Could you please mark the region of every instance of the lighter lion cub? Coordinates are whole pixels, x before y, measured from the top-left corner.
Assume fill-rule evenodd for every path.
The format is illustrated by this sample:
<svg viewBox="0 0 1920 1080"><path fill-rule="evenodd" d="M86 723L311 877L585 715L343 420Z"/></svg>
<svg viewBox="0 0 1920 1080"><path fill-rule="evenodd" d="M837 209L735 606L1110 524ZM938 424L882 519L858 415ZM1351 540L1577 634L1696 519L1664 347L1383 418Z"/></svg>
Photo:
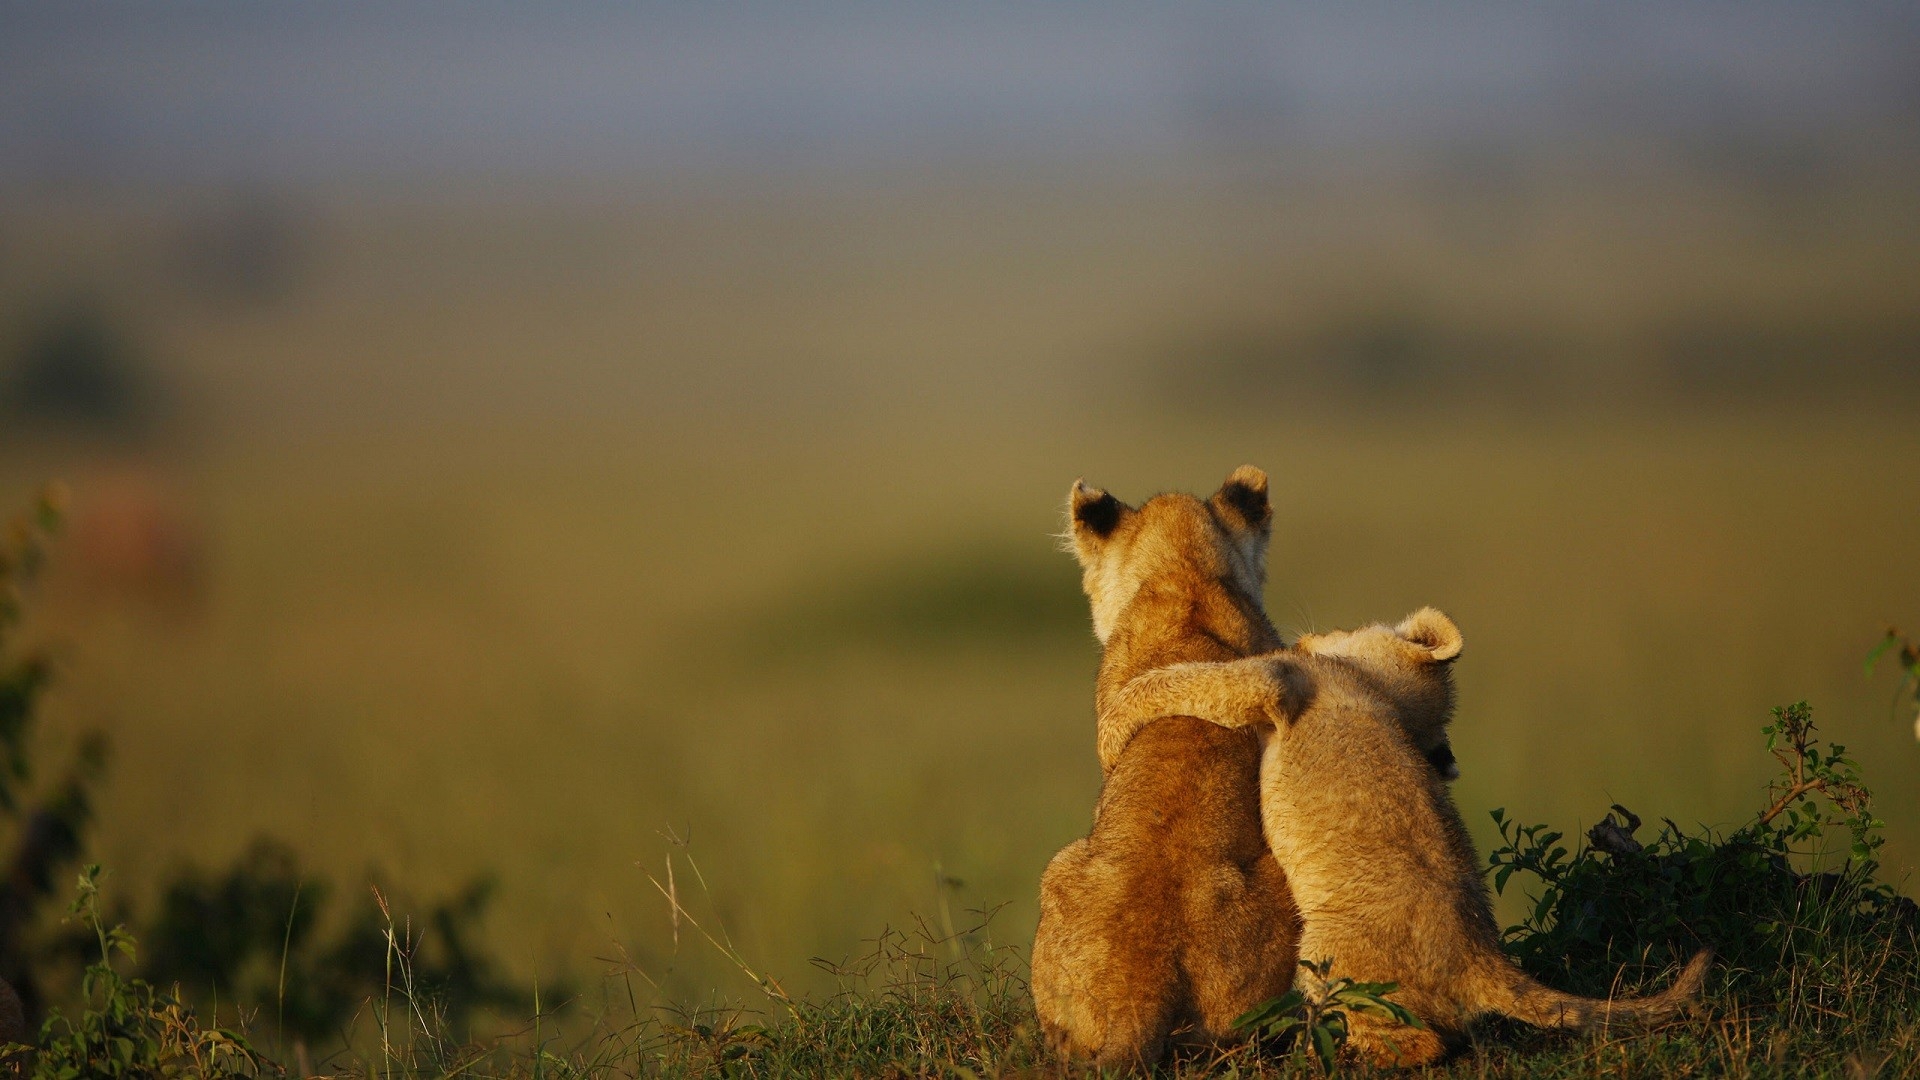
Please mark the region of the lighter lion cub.
<svg viewBox="0 0 1920 1080"><path fill-rule="evenodd" d="M1427 1025L1413 1030L1370 1015L1352 1016L1351 1050L1376 1064L1425 1064L1445 1055L1475 1018L1495 1013L1547 1028L1590 1029L1615 1024L1645 1025L1675 1017L1699 991L1711 956L1703 950L1667 991L1647 998L1611 1001L1581 998L1547 988L1523 973L1504 953L1475 850L1432 756L1444 746L1454 703L1449 666L1464 644L1453 621L1429 607L1392 626L1302 636L1292 650L1218 664L1188 663L1148 672L1108 699L1102 727L1122 747L1130 730L1162 714L1191 715L1227 726L1267 724L1261 768L1261 813L1268 842L1285 872L1303 921L1299 953L1304 960L1333 959L1335 975L1400 984L1394 997Z"/></svg>

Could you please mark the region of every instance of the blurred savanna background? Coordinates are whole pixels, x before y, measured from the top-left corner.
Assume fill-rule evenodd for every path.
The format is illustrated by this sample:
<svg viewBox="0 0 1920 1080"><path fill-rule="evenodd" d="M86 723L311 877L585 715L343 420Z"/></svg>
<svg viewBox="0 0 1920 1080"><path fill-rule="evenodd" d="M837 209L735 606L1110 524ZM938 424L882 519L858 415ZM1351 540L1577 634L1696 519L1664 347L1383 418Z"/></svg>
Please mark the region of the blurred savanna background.
<svg viewBox="0 0 1920 1080"><path fill-rule="evenodd" d="M186 868L220 868L271 836L346 910L374 880L418 898L494 881L479 938L511 985L560 984L589 1002L613 984L678 1002L744 995L751 984L669 909L651 874L753 964L798 991L832 984L808 959L856 956L883 927L1002 904L993 933L1024 946L1048 855L1086 830L1098 785L1090 691L1097 657L1074 567L1052 536L1077 475L1133 501L1165 488L1208 491L1242 461L1270 471L1276 511L1267 606L1284 631L1350 625L1439 604L1464 628L1456 795L1485 846L1490 808L1584 828L1619 801L1652 821L1736 823L1773 769L1756 735L1771 706L1805 698L1878 792L1891 878L1920 866L1920 748L1890 672L1862 666L1889 623L1920 630L1920 16L1907 5L960 7L579 4L543 10L413 3L0 5L0 494L19 507L50 476L73 489L66 529L28 602L57 674L35 734L50 774L95 730L111 744L87 842L118 905L142 918Z"/></svg>

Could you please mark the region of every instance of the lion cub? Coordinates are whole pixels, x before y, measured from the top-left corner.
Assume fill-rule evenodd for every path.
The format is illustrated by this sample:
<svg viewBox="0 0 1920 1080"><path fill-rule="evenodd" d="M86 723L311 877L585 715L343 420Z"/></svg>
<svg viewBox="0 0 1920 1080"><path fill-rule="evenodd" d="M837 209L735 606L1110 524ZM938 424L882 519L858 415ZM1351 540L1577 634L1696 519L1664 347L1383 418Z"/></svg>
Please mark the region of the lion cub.
<svg viewBox="0 0 1920 1080"><path fill-rule="evenodd" d="M1303 921L1299 953L1309 959L1333 958L1335 974L1364 981L1397 981L1396 999L1428 1025L1421 1031L1365 1015L1351 1017L1351 1047L1377 1064L1424 1064L1440 1058L1478 1016L1500 1014L1542 1027L1588 1029L1614 1022L1653 1023L1675 1016L1700 989L1711 955L1697 954L1668 991L1642 999L1607 1001L1582 998L1549 989L1524 974L1504 953L1475 850L1430 754L1445 743L1454 700L1448 666L1464 644L1453 621L1428 607L1392 627L1382 625L1301 637L1292 650L1230 664L1187 664L1159 671L1110 700L1126 713L1102 717L1123 746L1126 732L1165 712L1193 715L1228 726L1261 724L1265 740L1261 768L1261 812L1269 844L1286 873Z"/></svg>
<svg viewBox="0 0 1920 1080"><path fill-rule="evenodd" d="M1123 751L1101 732L1102 764L1107 772L1092 831L1056 854L1041 877L1040 920L1031 957L1033 998L1049 1046L1057 1055L1090 1057L1103 1066L1131 1066L1160 1060L1173 1038L1206 1042L1239 1038L1231 1022L1250 1008L1292 986L1299 922L1286 883L1262 833L1258 798L1259 736L1250 728L1235 729L1175 716L1141 726ZM1136 509L1078 483L1071 492L1069 533L1103 649L1096 696L1102 700L1145 671L1185 662L1230 660L1279 648L1282 643L1262 610L1260 595L1271 515L1263 472L1243 466L1207 501L1182 494L1160 494Z"/></svg>

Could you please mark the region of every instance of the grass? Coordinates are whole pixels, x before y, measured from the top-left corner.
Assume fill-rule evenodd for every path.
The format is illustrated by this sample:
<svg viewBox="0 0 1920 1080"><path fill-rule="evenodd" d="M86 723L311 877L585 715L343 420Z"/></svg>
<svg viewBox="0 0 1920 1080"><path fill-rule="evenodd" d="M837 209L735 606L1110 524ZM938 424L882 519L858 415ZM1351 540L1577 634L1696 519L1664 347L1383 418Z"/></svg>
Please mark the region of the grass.
<svg viewBox="0 0 1920 1080"><path fill-rule="evenodd" d="M1786 771L1754 817L1730 835L1685 834L1670 822L1650 844L1633 839L1639 820L1620 809L1570 852L1550 829L1500 821L1507 841L1489 861L1503 889L1522 872L1536 885L1530 916L1509 931L1509 947L1527 968L1558 985L1601 994L1642 992L1667 978L1680 957L1704 942L1720 951L1706 998L1692 1016L1648 1034L1578 1036L1546 1033L1498 1020L1476 1026L1469 1047L1427 1075L1463 1077L1717 1076L1890 1078L1920 1075L1920 909L1876 878L1880 828L1857 765L1818 739L1804 705L1778 710L1765 735ZM606 984L618 991L587 1019L557 1028L536 992L531 1018L517 1029L479 1043L457 1039L440 1003L414 976L417 939L383 901L386 989L362 1005L360 1039L297 1074L376 1078L515 1078L984 1077L1054 1076L1075 1072L1044 1053L1026 991L1022 950L994 938L993 912L972 912L956 926L951 910L881 933L855 962L817 963L833 990L796 995L744 958L711 908L703 873L683 851L658 889L680 932L696 937L760 988L754 1002L684 1006L644 1005L648 975L628 957L610 958ZM89 969L88 994L98 1005L78 1018L50 1020L36 1076L258 1076L283 1071L240 1033L205 1028L172 998L114 973L112 955L133 950L123 930L103 926L91 868L76 906L99 935L101 961ZM1217 1051L1190 1051L1160 1071L1171 1077L1321 1076L1331 1042L1308 1052L1296 1038L1269 1039ZM1290 997L1260 1014L1261 1025L1284 1032L1286 1011L1302 1005ZM1390 986L1362 988L1373 1005ZM1335 1064L1332 1071L1366 1075L1367 1068Z"/></svg>
<svg viewBox="0 0 1920 1080"><path fill-rule="evenodd" d="M1727 836L1686 832L1669 822L1649 844L1634 838L1640 820L1619 807L1570 852L1557 833L1494 816L1505 841L1491 856L1489 868L1503 891L1519 872L1533 881L1528 916L1508 931L1509 947L1527 968L1558 985L1594 994L1642 993L1665 980L1692 949L1711 944L1719 954L1708 997L1693 1017L1647 1035L1581 1037L1547 1034L1497 1020L1477 1027L1470 1047L1435 1073L1453 1076L1703 1075L1901 1077L1920 1072L1920 908L1877 878L1881 828L1858 764L1819 738L1805 703L1775 710L1764 744L1783 770L1754 817ZM499 1047L464 1059L474 1071L504 1076L657 1077L1057 1075L1064 1070L1038 1044L1018 951L993 942L990 912L957 933L944 907L941 926L883 933L859 963L821 966L837 980L831 995L797 998L741 960L731 941L690 925L763 988L763 1009L722 1008L648 1016L635 1009L625 1029L597 1023L594 1037L567 1052ZM1176 1076L1321 1075L1335 1051L1332 1039L1308 1051L1299 1037L1317 1026L1310 1002L1296 1037L1185 1056L1165 1070ZM1304 1007L1290 995L1258 1018L1264 1029L1286 1031L1286 1012ZM1387 987L1366 987L1356 1002L1373 1007ZM677 916L686 914L676 890L662 889Z"/></svg>
<svg viewBox="0 0 1920 1080"><path fill-rule="evenodd" d="M1043 1051L1026 988L1022 948L996 937L993 910L955 914L951 905L878 935L856 960L814 963L832 990L797 993L744 956L718 910L706 875L683 843L652 883L678 936L699 943L757 988L752 1001L666 1004L646 966L625 953L606 958L601 996L556 1003L535 984L526 1022L495 1036L472 1040L444 992L446 981L423 972L425 933L376 890L381 980L356 1007L340 1043L315 1062L303 1041L286 1044L283 1014L268 1028L259 999L228 1028L204 1019L182 995L120 972L135 957L134 937L104 914L97 866L83 871L72 912L98 951L82 978L78 1004L56 1009L39 1032L38 1050L0 1050L37 1080L109 1077L316 1075L375 1078L717 1078L815 1076L1011 1077L1075 1072ZM1509 952L1540 979L1595 996L1648 993L1702 945L1718 954L1705 999L1689 1016L1653 1032L1572 1037L1496 1020L1477 1025L1466 1048L1432 1073L1450 1076L1908 1076L1920 1074L1920 907L1878 877L1883 828L1859 763L1818 735L1808 706L1779 707L1761 734L1780 771L1748 821L1725 834L1667 823L1643 843L1639 816L1619 806L1569 849L1558 831L1492 814L1503 839L1487 866L1498 891L1529 881L1527 915L1506 933ZM1394 1011L1392 984L1351 985L1336 979L1322 996L1290 994L1250 1013L1244 1022L1267 1034L1243 1046L1185 1052L1160 1071L1167 1076L1311 1076L1368 1070L1338 1061L1344 1010ZM283 951L279 995L289 994Z"/></svg>
<svg viewBox="0 0 1920 1080"><path fill-rule="evenodd" d="M1595 995L1646 993L1703 944L1717 949L1716 967L1705 999L1691 1017L1651 1033L1578 1037L1540 1032L1499 1020L1477 1026L1470 1047L1433 1073L1451 1076L1691 1075L1897 1077L1920 1075L1920 907L1877 878L1882 827L1858 764L1818 735L1806 704L1779 708L1761 733L1781 772L1754 815L1731 833L1686 832L1669 822L1651 842L1638 841L1639 818L1619 807L1569 852L1559 833L1494 816L1504 838L1488 865L1502 891L1521 873L1533 882L1527 918L1507 932L1509 949L1531 971L1556 985ZM759 1015L719 1009L608 1031L572 1054L537 1059L556 1076L1010 1076L1061 1073L1038 1043L1016 951L993 944L989 915L960 934L917 924L912 934L887 933L858 966L828 966L841 985L825 999L795 999L761 975L771 1006ZM1248 1018L1267 1030L1286 1031L1289 1010L1304 1017L1291 1038L1190 1055L1165 1070L1176 1076L1322 1075L1334 1050L1332 1040L1307 1050L1300 1037L1315 1026L1314 1005L1291 996ZM530 1075L535 1064L509 1051L491 1059L502 1076ZM1375 986L1345 1004L1378 1007ZM710 942L735 961L730 943Z"/></svg>

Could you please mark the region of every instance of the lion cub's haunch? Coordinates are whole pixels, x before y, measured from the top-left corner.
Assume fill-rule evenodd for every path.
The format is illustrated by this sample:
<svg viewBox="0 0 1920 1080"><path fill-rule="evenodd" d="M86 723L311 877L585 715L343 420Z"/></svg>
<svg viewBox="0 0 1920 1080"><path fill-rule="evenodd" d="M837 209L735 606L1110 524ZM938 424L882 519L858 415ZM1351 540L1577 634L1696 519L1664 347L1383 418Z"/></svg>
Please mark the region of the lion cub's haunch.
<svg viewBox="0 0 1920 1080"><path fill-rule="evenodd" d="M1261 811L1268 841L1286 874L1303 921L1299 953L1309 960L1332 958L1335 975L1400 984L1394 997L1428 1025L1425 1030L1398 1027L1370 1014L1352 1017L1352 1048L1379 1063L1421 1064L1439 1058L1477 1016L1497 1013L1542 1027L1591 1028L1612 1022L1649 1023L1672 1017L1699 991L1710 956L1697 955L1671 988L1653 997L1609 1002L1573 996L1544 987L1520 971L1503 952L1477 855L1430 752L1443 745L1454 703L1448 664L1462 651L1461 633L1445 615L1429 607L1398 624L1301 637L1292 651L1226 665L1189 664L1163 671L1111 700L1128 713L1102 718L1120 737L1158 710L1174 709L1228 725L1261 724L1266 736L1261 768ZM1239 714L1209 712L1218 704L1241 706Z"/></svg>
<svg viewBox="0 0 1920 1080"><path fill-rule="evenodd" d="M1099 740L1105 779L1091 833L1055 855L1041 881L1040 919L1032 954L1032 991L1043 1030L1053 1051L1116 1066L1156 1061L1175 1037L1205 1041L1235 1039L1234 1018L1292 985L1298 921L1284 879L1263 835L1258 810L1259 738L1251 729L1232 730L1191 718L1172 717L1142 726L1122 753L1102 729ZM1134 510L1103 492L1076 484L1070 500L1070 536L1103 650L1096 697L1112 694L1141 672L1181 662L1230 660L1281 646L1259 602L1270 517L1264 473L1242 467L1207 501L1180 494L1159 495Z"/></svg>

